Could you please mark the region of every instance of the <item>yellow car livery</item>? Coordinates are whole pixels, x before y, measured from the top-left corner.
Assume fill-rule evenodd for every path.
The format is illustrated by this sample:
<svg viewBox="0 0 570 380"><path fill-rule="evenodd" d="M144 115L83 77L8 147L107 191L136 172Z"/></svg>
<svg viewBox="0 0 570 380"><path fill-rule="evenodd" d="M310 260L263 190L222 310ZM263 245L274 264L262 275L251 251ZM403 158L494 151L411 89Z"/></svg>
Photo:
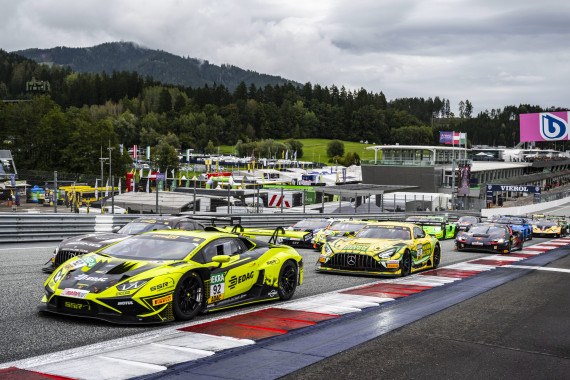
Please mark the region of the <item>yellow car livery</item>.
<svg viewBox="0 0 570 380"><path fill-rule="evenodd" d="M441 249L438 239L428 235L418 226L412 223L392 222L374 222L367 225L353 237L340 238L324 245L316 266L316 271L327 272L338 272L342 273L389 276L404 276L421 270L435 268L439 265L441 258Z"/></svg>
<svg viewBox="0 0 570 380"><path fill-rule="evenodd" d="M65 262L54 271L44 284L45 294L38 309L42 311L84 317L96 318L118 323L152 323L191 319L199 312L207 312L265 300L290 299L303 279L303 264L301 256L291 247L272 244L237 234L218 231L198 231L162 230L129 237L95 252L75 257Z"/></svg>

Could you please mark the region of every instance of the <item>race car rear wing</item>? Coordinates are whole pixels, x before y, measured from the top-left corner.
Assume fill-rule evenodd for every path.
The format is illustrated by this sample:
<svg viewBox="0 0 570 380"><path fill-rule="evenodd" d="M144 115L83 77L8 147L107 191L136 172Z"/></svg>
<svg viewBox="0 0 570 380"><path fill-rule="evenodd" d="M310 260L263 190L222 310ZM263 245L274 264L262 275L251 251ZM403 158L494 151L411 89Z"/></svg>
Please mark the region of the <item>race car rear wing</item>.
<svg viewBox="0 0 570 380"><path fill-rule="evenodd" d="M446 224L445 222L437 221L429 221L425 220L427 221L411 221L406 223L409 223L414 224L420 226L420 227L425 226L439 226L443 229L444 229Z"/></svg>
<svg viewBox="0 0 570 380"><path fill-rule="evenodd" d="M278 237L285 237L302 239L305 241L310 241L314 234L310 231L292 231L286 230L282 227L278 227L274 229L246 228L238 224L237 225L226 227L206 227L206 230L210 230L222 232L226 232L245 235L262 236L270 236L269 243L272 244L277 244Z"/></svg>

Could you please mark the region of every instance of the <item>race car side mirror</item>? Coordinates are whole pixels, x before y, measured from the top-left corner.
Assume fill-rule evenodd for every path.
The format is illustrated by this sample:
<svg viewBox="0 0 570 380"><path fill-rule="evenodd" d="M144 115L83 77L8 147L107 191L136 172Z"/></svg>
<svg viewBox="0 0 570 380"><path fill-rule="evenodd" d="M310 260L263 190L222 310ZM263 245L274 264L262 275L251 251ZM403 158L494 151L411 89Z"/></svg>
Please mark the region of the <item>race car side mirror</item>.
<svg viewBox="0 0 570 380"><path fill-rule="evenodd" d="M220 264L224 263L229 262L231 258L227 255L217 255L212 258L212 261Z"/></svg>

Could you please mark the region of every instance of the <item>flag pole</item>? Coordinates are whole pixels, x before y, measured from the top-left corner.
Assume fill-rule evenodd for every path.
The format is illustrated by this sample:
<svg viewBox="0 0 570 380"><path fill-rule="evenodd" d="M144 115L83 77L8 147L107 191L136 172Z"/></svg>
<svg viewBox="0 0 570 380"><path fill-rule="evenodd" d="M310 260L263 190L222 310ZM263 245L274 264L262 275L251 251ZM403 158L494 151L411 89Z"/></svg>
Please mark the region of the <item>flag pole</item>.
<svg viewBox="0 0 570 380"><path fill-rule="evenodd" d="M455 208L455 173L456 163L455 159L454 142L455 131L453 131L452 138L452 189L451 187L452 210L456 209Z"/></svg>

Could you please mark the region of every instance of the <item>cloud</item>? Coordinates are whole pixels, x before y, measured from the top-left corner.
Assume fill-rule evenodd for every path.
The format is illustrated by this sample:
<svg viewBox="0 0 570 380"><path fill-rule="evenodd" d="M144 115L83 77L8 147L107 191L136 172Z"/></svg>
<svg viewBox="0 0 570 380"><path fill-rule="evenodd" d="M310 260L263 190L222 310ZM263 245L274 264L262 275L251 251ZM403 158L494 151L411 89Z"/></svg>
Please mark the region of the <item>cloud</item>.
<svg viewBox="0 0 570 380"><path fill-rule="evenodd" d="M216 64L227 63L264 73L281 76L303 83L344 86L350 89L364 88L369 91L382 92L390 99L398 97L440 97L450 99L453 109L460 100L470 99L477 111L527 103L544 106L563 106L570 95L568 88L568 53L566 47L570 32L567 19L570 6L557 1L501 0L353 0L277 1L247 0L237 1L173 0L164 2L152 0L83 0L79 2L67 0L0 0L3 11L0 17L0 47L8 51L37 47L46 48L57 46L81 47L114 41L132 41L146 47L206 60Z"/></svg>

